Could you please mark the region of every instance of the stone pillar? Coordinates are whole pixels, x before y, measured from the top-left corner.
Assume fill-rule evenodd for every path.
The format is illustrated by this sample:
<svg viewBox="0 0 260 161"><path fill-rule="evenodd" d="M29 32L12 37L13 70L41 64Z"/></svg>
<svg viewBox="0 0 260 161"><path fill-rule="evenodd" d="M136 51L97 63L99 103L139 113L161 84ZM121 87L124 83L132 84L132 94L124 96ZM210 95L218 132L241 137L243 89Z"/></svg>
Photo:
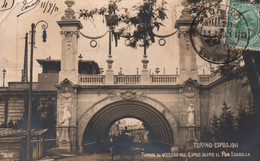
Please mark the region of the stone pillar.
<svg viewBox="0 0 260 161"><path fill-rule="evenodd" d="M108 84L114 84L114 75L112 67L113 62L114 62L112 58L112 55L110 55L109 54L108 59L106 62L108 63L108 69L106 71L105 83Z"/></svg>
<svg viewBox="0 0 260 161"><path fill-rule="evenodd" d="M149 79L150 73L149 75L149 70L147 69L149 61L147 58L147 55L144 55L143 58L142 62L143 64L143 69L141 75L141 84L149 84L149 81L150 77Z"/></svg>
<svg viewBox="0 0 260 161"><path fill-rule="evenodd" d="M57 140L57 144L60 149L63 149L68 151L69 152L76 152L77 146L77 135L76 137L77 131L77 122L76 118L77 110L77 90L76 86L71 83L68 79L66 79L56 88L58 88L57 95L57 124L56 128L57 136L56 134Z"/></svg>
<svg viewBox="0 0 260 161"><path fill-rule="evenodd" d="M194 126L190 125L188 126L187 127L187 131L186 144L185 146L187 151L190 151L194 149L194 147L193 143L198 142L198 139L196 137L196 128L194 124Z"/></svg>
<svg viewBox="0 0 260 161"><path fill-rule="evenodd" d="M180 17L179 20L176 21L175 28L179 29L179 36L178 34L179 40L179 67L180 73L179 71L180 78L179 76L180 83L182 83L190 78L194 80L198 80L198 72L196 60L196 53L192 46L191 42L190 41L190 32L189 34L191 24L193 23L193 17L190 16L190 11L188 8L184 8Z"/></svg>
<svg viewBox="0 0 260 161"><path fill-rule="evenodd" d="M70 80L73 84L77 84L78 82L78 46L79 30L83 28L81 22L77 20L74 12L72 8L71 8L74 3L76 3L72 0L65 0L65 4L69 7L65 10L65 14L66 15L62 16L61 21L57 21L57 22L61 29L62 42L61 59L61 70L59 73L59 82L63 81L66 78Z"/></svg>
<svg viewBox="0 0 260 161"><path fill-rule="evenodd" d="M76 136L77 132L76 114L77 112L77 90L76 85L78 82L78 46L79 30L83 28L81 22L76 19L75 13L71 7L76 3L72 0L65 0L65 4L69 7L65 10L65 15L61 17L61 21L57 21L57 22L61 29L62 44L61 57L61 70L59 73L59 82L57 94L57 124L56 128L57 136L57 144L60 149L64 149L70 152L76 152L77 142Z"/></svg>

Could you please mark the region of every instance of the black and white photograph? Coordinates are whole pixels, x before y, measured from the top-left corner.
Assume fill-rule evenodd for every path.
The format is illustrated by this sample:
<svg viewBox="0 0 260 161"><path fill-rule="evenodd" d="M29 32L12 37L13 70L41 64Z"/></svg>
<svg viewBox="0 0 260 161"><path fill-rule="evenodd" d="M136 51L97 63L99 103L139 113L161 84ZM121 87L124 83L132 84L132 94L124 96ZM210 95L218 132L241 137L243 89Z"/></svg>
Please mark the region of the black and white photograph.
<svg viewBox="0 0 260 161"><path fill-rule="evenodd" d="M0 0L0 161L260 161L260 0L254 0L93 0Z"/></svg>

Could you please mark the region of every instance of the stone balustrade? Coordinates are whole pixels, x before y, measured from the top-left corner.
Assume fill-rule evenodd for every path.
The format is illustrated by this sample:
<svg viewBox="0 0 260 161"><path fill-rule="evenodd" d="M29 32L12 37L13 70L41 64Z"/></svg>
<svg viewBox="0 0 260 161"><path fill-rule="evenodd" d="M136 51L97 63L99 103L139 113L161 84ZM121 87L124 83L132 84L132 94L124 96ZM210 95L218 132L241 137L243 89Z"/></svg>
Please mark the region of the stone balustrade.
<svg viewBox="0 0 260 161"><path fill-rule="evenodd" d="M209 84L210 80L210 75L200 75L199 78L199 83L204 85Z"/></svg>
<svg viewBox="0 0 260 161"><path fill-rule="evenodd" d="M83 75L79 75L79 84L84 84L82 85L87 84L104 84L105 82L105 75L85 75L81 74Z"/></svg>
<svg viewBox="0 0 260 161"><path fill-rule="evenodd" d="M178 79L179 75L150 75L149 78L149 83L147 84L156 85L174 85L181 84ZM104 75L94 75L80 74L78 77L78 84L81 85L102 85L106 84L106 76ZM114 75L113 85L134 84L138 84L142 85L141 80L142 79L141 75ZM28 90L28 82L9 82L8 84L8 88L6 87L1 87L0 91L5 90ZM199 83L205 85L209 84L221 78L221 75L218 73L210 75L200 75L199 78ZM43 90L39 88L38 82L33 82L33 90Z"/></svg>
<svg viewBox="0 0 260 161"><path fill-rule="evenodd" d="M141 80L141 76L139 75L115 75L114 78L114 83L117 84L140 84Z"/></svg>
<svg viewBox="0 0 260 161"><path fill-rule="evenodd" d="M178 82L177 83L178 77L178 75L152 75L151 74L150 79L151 84L177 84Z"/></svg>
<svg viewBox="0 0 260 161"><path fill-rule="evenodd" d="M178 82L178 75L150 75L149 82L149 84L164 85L176 85ZM141 75L114 75L113 79L114 77L113 83L114 85L133 84L138 84L142 85L141 80L142 79ZM93 85L106 84L105 77L107 76L103 75L79 75L79 85Z"/></svg>
<svg viewBox="0 0 260 161"><path fill-rule="evenodd" d="M207 85L221 78L221 74L219 73L213 73L215 74L207 75L200 75L199 78L199 83L205 85Z"/></svg>
<svg viewBox="0 0 260 161"><path fill-rule="evenodd" d="M153 85L176 85L181 83L178 79L179 76L177 75L150 75L149 78L149 84ZM79 85L93 85L106 84L106 76L104 75L86 75L83 74L79 75ZM114 75L113 79L114 77L113 83L114 85L133 84L138 84L142 85L141 80L142 79L141 75ZM200 84L207 85L217 80L221 77L221 75L217 73L218 74L206 75L200 75L199 78L199 82Z"/></svg>

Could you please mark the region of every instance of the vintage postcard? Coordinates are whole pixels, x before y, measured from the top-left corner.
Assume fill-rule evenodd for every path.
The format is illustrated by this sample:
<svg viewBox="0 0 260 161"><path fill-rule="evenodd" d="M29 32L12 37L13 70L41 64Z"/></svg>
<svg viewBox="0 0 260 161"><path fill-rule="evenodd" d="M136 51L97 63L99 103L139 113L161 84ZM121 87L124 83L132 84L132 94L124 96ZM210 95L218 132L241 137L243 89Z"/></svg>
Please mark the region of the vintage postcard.
<svg viewBox="0 0 260 161"><path fill-rule="evenodd" d="M259 151L260 143L260 36L260 1L254 0L95 0L0 0L0 161L102 161L106 160L125 161L258 161L260 157Z"/></svg>

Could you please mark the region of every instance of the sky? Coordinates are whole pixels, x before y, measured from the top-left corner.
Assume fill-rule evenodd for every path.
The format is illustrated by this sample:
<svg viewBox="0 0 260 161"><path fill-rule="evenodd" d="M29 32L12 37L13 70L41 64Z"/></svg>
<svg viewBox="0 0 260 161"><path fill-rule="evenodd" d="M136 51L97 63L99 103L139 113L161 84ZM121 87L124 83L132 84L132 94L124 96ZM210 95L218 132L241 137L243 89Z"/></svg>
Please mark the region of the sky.
<svg viewBox="0 0 260 161"><path fill-rule="evenodd" d="M45 59L50 56L53 59L60 59L61 55L61 40L60 29L56 22L59 21L64 14L64 10L67 8L63 0L6 0L7 3L6 8L3 8L5 0L0 0L0 56L0 71L6 68L6 82L21 81L21 70L23 69L24 51L25 44L24 41L25 33L30 31L31 24L43 20L48 21L47 38L47 43L42 43L42 31L41 24L37 25L36 32L36 47L34 50L33 79L37 82L37 76L41 71L41 67L36 61L36 59ZM158 40L148 48L147 53L149 61L148 68L154 73L156 67L160 68L162 74L165 67L165 74L175 74L179 63L179 54L178 39L177 34L169 38L166 38L166 45L162 46L158 45ZM114 41L112 45L113 67L114 73L117 74L121 67L124 74L136 74L137 68L139 68L139 74L142 68L142 63L143 49L141 48L133 49L124 45L124 39L120 39L118 47L114 47ZM108 43L108 34L104 38L97 40L98 44L96 48L89 47L90 40L80 36L79 41L78 54L82 54L84 60L94 60L105 70L107 69ZM180 1L168 0L168 19L164 22L165 26L156 34L163 35L169 34L175 31L174 25L179 16L183 8ZM108 30L103 20L103 16L97 16L92 20L79 19L83 25L81 32L89 36L100 36ZM76 13L77 18L80 9L87 9L89 10L102 7L108 4L109 0L75 0L75 5L72 7ZM30 4L34 3L38 3L38 5L34 5L30 11L25 13L22 11L23 7L26 2ZM133 0L129 1L123 0L122 5L128 7L141 1L142 0ZM3 79L1 71L0 76L0 83L2 84ZM198 59L200 65L205 63ZM9 6L10 10L2 10L8 8ZM10 8L10 7L13 2L15 4ZM44 8L48 4L48 8ZM22 13L19 17L16 16Z"/></svg>

